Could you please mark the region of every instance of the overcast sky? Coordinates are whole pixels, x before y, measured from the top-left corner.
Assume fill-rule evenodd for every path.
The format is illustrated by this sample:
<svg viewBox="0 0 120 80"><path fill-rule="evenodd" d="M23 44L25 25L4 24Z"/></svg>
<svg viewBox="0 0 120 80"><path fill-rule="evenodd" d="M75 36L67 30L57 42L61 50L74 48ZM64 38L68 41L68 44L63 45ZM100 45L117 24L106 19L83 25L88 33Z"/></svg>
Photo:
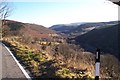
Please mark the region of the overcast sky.
<svg viewBox="0 0 120 80"><path fill-rule="evenodd" d="M9 19L19 21L27 23L34 23L42 25L46 27L49 27L56 24L65 24L79 22L98 22L111 21L118 20L118 6L107 0L74 0L44 0L34 1L34 3L33 0L31 2L25 1L27 2L15 1L11 3L13 10L11 16L7 18Z"/></svg>

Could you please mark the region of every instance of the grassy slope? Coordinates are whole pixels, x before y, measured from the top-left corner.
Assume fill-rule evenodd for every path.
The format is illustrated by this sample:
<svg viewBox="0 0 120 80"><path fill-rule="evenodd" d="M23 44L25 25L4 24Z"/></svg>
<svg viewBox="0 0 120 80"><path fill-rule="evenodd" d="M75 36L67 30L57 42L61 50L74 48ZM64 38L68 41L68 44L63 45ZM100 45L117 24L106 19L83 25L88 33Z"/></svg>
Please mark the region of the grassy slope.
<svg viewBox="0 0 120 80"><path fill-rule="evenodd" d="M37 78L74 78L72 77L76 78L80 78L78 79L82 80L86 79L87 80L92 80L91 75L90 75L86 73L82 73L83 70L77 69L72 68L67 66L64 62L60 63L62 62L55 59L48 59L49 56L45 54L47 54L46 51L42 50L37 50L33 48L31 48L26 44L24 44L20 42L18 42L19 37L10 37L12 38L7 37L9 38L4 38L4 39L3 43L7 45L11 50L16 57L20 62L30 73L32 77Z"/></svg>

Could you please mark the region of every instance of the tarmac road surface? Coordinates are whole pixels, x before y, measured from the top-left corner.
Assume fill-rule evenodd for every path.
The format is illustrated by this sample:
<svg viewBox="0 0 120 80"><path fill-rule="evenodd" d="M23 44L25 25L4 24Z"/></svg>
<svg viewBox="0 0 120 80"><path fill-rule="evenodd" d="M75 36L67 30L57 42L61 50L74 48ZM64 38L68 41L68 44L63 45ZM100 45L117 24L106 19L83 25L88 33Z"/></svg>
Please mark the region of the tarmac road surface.
<svg viewBox="0 0 120 80"><path fill-rule="evenodd" d="M0 67L3 67L1 68L0 69L2 69L0 73L0 76L2 73L2 80L6 80L10 80L12 78L11 80L13 80L17 79L15 80L24 80L22 79L27 80L26 76L24 75L22 71L19 67L18 65L10 54L10 53L0 42L0 54L3 54L1 55L0 56L2 56L2 61L0 60L2 62L2 66L1 64ZM6 79L8 78L9 78L9 79Z"/></svg>

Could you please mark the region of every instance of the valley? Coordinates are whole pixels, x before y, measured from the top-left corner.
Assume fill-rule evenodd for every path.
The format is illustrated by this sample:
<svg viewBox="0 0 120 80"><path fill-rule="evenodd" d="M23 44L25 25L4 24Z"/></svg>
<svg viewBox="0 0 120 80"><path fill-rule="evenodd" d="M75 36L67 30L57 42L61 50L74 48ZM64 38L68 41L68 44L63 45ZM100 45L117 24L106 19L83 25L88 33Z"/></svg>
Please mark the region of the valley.
<svg viewBox="0 0 120 80"><path fill-rule="evenodd" d="M73 0L69 1L34 1L36 0L30 1L15 1L1 0L0 5L0 49L1 65L0 69L1 69L0 75L1 75L0 79L4 80L50 80L65 80L63 79L72 80L120 80L120 36L119 38L120 32L120 23L118 13L118 9L120 5L120 0L92 0L94 1L88 0L79 1Z"/></svg>
<svg viewBox="0 0 120 80"><path fill-rule="evenodd" d="M117 45L116 38L118 33L116 32L111 32L117 30L117 25L118 25L117 21L97 23L87 23L81 24L80 22L79 26L75 24L74 23L74 27L70 25L67 25L67 28L63 25L61 29L59 29L58 25L56 29L55 25L53 29L52 26L50 29L45 27L41 25L32 24L28 23L17 22L17 21L6 20L5 23L6 23L4 26L2 36L3 34L3 39L1 40L6 46L10 48L14 55L25 68L29 73L29 75L33 78L70 78L70 79L74 78L78 78L81 80L94 80L95 64L95 51L96 47L98 46L102 51L101 58L101 62L100 75L101 79L104 78L108 78L115 79L115 78L119 79L119 74L120 76L119 69L120 71L119 64L119 60L117 56L120 55L116 51L113 55L114 51L114 50L117 51L118 50L116 46ZM104 39L112 39L113 42L116 42L115 45L109 44L112 42L108 42L108 40ZM87 46L83 45L86 44L93 47L93 48ZM105 45L103 49L102 48L102 44L104 44L106 44ZM114 49L109 51L110 47ZM97 37L98 35L100 38L99 40ZM102 35L104 34L104 35L103 39ZM111 34L115 34L116 35L111 35ZM69 30L69 26L71 27ZM107 36L110 35L110 37ZM95 42L98 41L100 42ZM104 43L106 43L106 40L107 44Z"/></svg>

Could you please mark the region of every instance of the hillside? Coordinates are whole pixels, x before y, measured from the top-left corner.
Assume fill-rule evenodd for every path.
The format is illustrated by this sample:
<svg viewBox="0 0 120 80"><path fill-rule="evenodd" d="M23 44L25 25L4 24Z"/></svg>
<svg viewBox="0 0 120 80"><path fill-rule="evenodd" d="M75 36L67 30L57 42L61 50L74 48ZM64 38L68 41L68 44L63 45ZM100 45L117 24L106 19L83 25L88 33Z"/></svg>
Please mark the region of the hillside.
<svg viewBox="0 0 120 80"><path fill-rule="evenodd" d="M35 38L47 40L52 40L52 37L60 37L60 36L56 34L56 32L41 25L26 23L19 22L17 21L7 20L5 21L6 25L4 26L3 35L4 36L19 36L26 37L27 39L27 37L31 38Z"/></svg>
<svg viewBox="0 0 120 80"><path fill-rule="evenodd" d="M6 26L5 24L3 32L4 38L3 36L2 42L8 47L9 47L13 54L29 73L32 78L61 78L78 79L78 78L81 80L94 80L95 66L95 54L88 52L82 48L81 47L81 43L80 45L70 44L65 41L64 40L63 35L62 37L58 35L53 31L42 26L40 26L35 24L16 22L18 21L6 21ZM103 54L105 55L101 55L101 62L100 77L103 78L110 78L113 80L116 78L120 79L120 77L117 75L120 75L119 71L120 69L118 63L119 63L117 58L112 55L108 54ZM96 29L99 30L106 28L105 26L101 27ZM107 28L111 28L111 26L107 26ZM95 30L94 28L92 31Z"/></svg>
<svg viewBox="0 0 120 80"><path fill-rule="evenodd" d="M8 47L9 47L13 54L18 60L25 68L29 73L31 77L36 78L75 78L86 79L90 79L94 78L94 65L88 66L90 64L94 64L93 57L95 57L91 54L86 53L88 52L84 52L87 54L83 54L83 50L84 49L79 48L75 45L70 45L65 42L64 41L63 39L53 31L42 26L36 25L35 24L23 23L15 21L8 21L10 20L6 21L6 25L4 27L4 36L2 40L3 43ZM77 58L75 58L77 53L77 51L79 51L78 56L86 56L86 58L80 60L80 62L76 61L79 59ZM89 61L85 59L89 59L91 61L87 64L85 64ZM43 36L46 35L47 35L47 37ZM78 66L81 65L80 67ZM92 57L89 57L90 56Z"/></svg>
<svg viewBox="0 0 120 80"><path fill-rule="evenodd" d="M72 23L70 24L60 24L51 26L50 29L52 29L56 31L65 33L69 32L69 31L74 29L78 27L80 25L84 23Z"/></svg>
<svg viewBox="0 0 120 80"><path fill-rule="evenodd" d="M44 33L50 34L51 33L51 34L54 34L56 32L45 27L41 25L37 25L37 24L31 24L31 23L22 23L22 22L18 22L18 21L6 20L5 23L7 23L7 26L10 27L13 32L13 30L21 30L18 27L21 26L22 30L24 26L24 28L33 30L33 31L39 32L44 34ZM16 29L13 29L13 28L16 28ZM17 28L18 28L18 29ZM29 30L28 30L29 31Z"/></svg>
<svg viewBox="0 0 120 80"><path fill-rule="evenodd" d="M116 24L118 25L108 26L110 27L106 26L105 28L105 26L101 28L97 29L94 29L87 33L83 35L79 36L78 36L75 38L76 44L79 44L87 50L90 51L94 51L94 49L99 48L104 52L108 53L112 53L110 54L117 56L115 57L119 58L118 53L119 53L118 49L119 51L118 46L118 42L119 38L118 40L119 29L118 29L120 25L120 24Z"/></svg>
<svg viewBox="0 0 120 80"><path fill-rule="evenodd" d="M58 33L64 33L65 34L69 37L75 37L86 33L92 30L93 29L98 28L102 26L110 25L114 25L117 24L117 21L112 21L108 22L103 22L89 23L76 23L66 24L54 25L49 28L52 29L56 31L58 31Z"/></svg>

